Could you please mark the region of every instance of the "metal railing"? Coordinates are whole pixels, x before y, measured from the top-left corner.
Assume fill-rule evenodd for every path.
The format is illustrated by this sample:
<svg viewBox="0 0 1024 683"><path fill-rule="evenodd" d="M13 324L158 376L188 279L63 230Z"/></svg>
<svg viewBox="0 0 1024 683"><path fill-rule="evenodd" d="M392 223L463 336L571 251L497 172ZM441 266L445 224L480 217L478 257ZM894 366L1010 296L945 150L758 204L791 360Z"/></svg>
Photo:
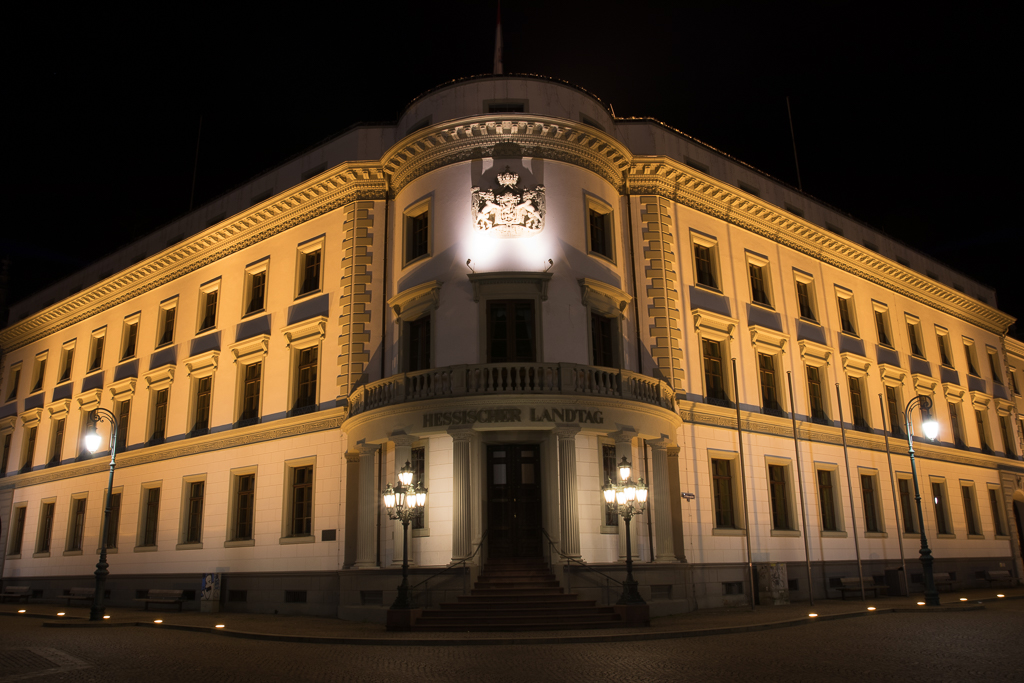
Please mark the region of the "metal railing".
<svg viewBox="0 0 1024 683"><path fill-rule="evenodd" d="M621 588L622 582L590 566L585 562L577 558L567 556L561 552L557 545L550 537L544 528L540 529L547 540L547 557L549 567L553 569L553 553L557 553L566 563L564 574L566 578L566 592L572 594L572 568L574 564L579 566L594 574L599 575L605 579L603 589L605 597L604 604L612 605L612 601L610 593L612 589L610 583L615 583Z"/></svg>
<svg viewBox="0 0 1024 683"><path fill-rule="evenodd" d="M568 363L489 363L470 365L458 365L398 374L357 388L349 398L350 415L374 409L412 401L463 396L532 394L610 396L659 406L670 410L674 410L674 393L667 383L659 379L626 370Z"/></svg>
<svg viewBox="0 0 1024 683"><path fill-rule="evenodd" d="M463 595L469 594L471 589L470 584L470 571L468 566L468 562L473 559L480 553L487 538L487 530L485 530L471 555L466 558L452 562L442 569L428 576L416 584L410 587L410 593L412 594L414 603L419 607L429 607L433 606L430 598L431 592L429 588L425 588L417 593L413 593L419 588L430 581L447 573L460 565L463 569ZM423 594L427 595L426 605L419 598Z"/></svg>

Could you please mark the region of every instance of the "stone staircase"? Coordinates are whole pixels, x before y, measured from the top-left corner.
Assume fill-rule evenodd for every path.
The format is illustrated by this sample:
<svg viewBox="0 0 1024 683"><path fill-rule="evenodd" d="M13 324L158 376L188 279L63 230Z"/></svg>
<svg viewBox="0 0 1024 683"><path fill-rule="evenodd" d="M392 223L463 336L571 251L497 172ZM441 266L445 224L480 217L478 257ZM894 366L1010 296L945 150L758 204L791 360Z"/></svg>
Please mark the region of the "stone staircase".
<svg viewBox="0 0 1024 683"><path fill-rule="evenodd" d="M595 600L580 600L576 594L566 594L543 560L531 558L501 558L487 563L470 595L459 596L456 603L443 603L436 609L424 610L411 627L413 631L542 631L611 628L623 626L621 618L612 607L598 607Z"/></svg>

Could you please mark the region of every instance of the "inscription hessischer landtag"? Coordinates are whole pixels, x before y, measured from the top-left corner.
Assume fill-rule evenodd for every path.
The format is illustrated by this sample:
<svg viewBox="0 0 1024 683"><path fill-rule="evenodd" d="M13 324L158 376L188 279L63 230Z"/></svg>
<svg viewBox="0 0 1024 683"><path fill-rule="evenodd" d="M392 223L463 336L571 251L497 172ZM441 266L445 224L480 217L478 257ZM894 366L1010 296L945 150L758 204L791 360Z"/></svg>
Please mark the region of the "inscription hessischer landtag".
<svg viewBox="0 0 1024 683"><path fill-rule="evenodd" d="M604 424L604 418L601 411L582 408L572 408L566 409L533 407L528 409L512 408L493 408L474 410L462 410L427 413L423 414L423 428L463 425L471 425L479 423L559 423Z"/></svg>

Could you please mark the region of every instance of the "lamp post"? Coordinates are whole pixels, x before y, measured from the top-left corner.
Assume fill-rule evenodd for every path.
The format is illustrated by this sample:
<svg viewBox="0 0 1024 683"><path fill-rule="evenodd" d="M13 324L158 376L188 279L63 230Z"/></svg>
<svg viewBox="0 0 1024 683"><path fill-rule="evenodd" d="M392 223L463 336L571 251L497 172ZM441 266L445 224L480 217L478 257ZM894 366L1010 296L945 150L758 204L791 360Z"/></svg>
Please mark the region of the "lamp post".
<svg viewBox="0 0 1024 683"><path fill-rule="evenodd" d="M608 508L622 517L625 523L626 541L626 562L627 574L618 604L625 605L639 605L646 604L638 591L638 582L633 578L630 527L630 521L634 515L643 513L646 506L648 490L642 478L635 484L630 477L631 467L624 455L618 466L620 481L618 485L614 485L609 478L603 493Z"/></svg>
<svg viewBox="0 0 1024 683"><path fill-rule="evenodd" d="M393 487L388 483L383 493L384 503L389 518L393 520L401 520L403 528L403 548L402 579L395 602L391 606L391 610L411 610L413 605L409 595L408 576L408 529L411 520L421 515L426 503L427 490L418 483L412 486L413 471L408 461L399 473L399 484Z"/></svg>
<svg viewBox="0 0 1024 683"><path fill-rule="evenodd" d="M105 580L108 575L107 550L107 537L110 521L111 511L111 501L115 464L117 436L119 423L113 413L103 408L98 408L93 411L84 439L86 449L91 453L96 453L102 445L102 439L97 430L99 420L103 418L111 423L111 431L109 441L110 456L109 481L105 499L105 510L102 524L100 542L100 555L95 574L95 593L89 617L91 621L102 621L104 613L104 602Z"/></svg>
<svg viewBox="0 0 1024 683"><path fill-rule="evenodd" d="M916 464L911 419L911 412L915 405L919 405L922 415L922 428L928 440L934 440L938 434L939 426L929 412L934 402L930 397L923 395L918 395L910 400L905 409L905 421L915 494L918 520L920 527L921 542L920 559L925 587L925 603L929 606L940 606L939 595L934 582L932 552L928 546L925 532L921 499L916 470Z"/></svg>

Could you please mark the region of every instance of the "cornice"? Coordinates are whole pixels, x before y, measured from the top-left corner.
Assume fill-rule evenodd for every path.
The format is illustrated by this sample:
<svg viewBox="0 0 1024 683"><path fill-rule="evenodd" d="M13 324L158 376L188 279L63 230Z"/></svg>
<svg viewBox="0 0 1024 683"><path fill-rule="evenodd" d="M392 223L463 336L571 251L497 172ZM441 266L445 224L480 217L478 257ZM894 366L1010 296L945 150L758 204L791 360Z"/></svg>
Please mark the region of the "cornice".
<svg viewBox="0 0 1024 683"><path fill-rule="evenodd" d="M627 180L628 191L632 194L651 194L661 196L767 238L899 294L994 333L1002 335L1015 318L1010 316L900 265L857 244L807 222L777 207L764 204L759 200L670 158L662 156L634 157Z"/></svg>
<svg viewBox="0 0 1024 683"><path fill-rule="evenodd" d="M470 117L425 128L399 141L383 156L383 168L391 179L391 191L396 194L417 177L437 168L467 160L497 156L521 156L567 162L592 171L621 191L623 187L623 174L630 166L632 155L622 143L601 131L580 122L536 115L503 113Z"/></svg>
<svg viewBox="0 0 1024 683"><path fill-rule="evenodd" d="M96 284L92 287L0 331L0 345L7 351L17 349L75 324L264 240L356 200L367 199L383 199L385 195L385 179L380 165L375 162L345 163L253 208L198 233L185 241Z"/></svg>

